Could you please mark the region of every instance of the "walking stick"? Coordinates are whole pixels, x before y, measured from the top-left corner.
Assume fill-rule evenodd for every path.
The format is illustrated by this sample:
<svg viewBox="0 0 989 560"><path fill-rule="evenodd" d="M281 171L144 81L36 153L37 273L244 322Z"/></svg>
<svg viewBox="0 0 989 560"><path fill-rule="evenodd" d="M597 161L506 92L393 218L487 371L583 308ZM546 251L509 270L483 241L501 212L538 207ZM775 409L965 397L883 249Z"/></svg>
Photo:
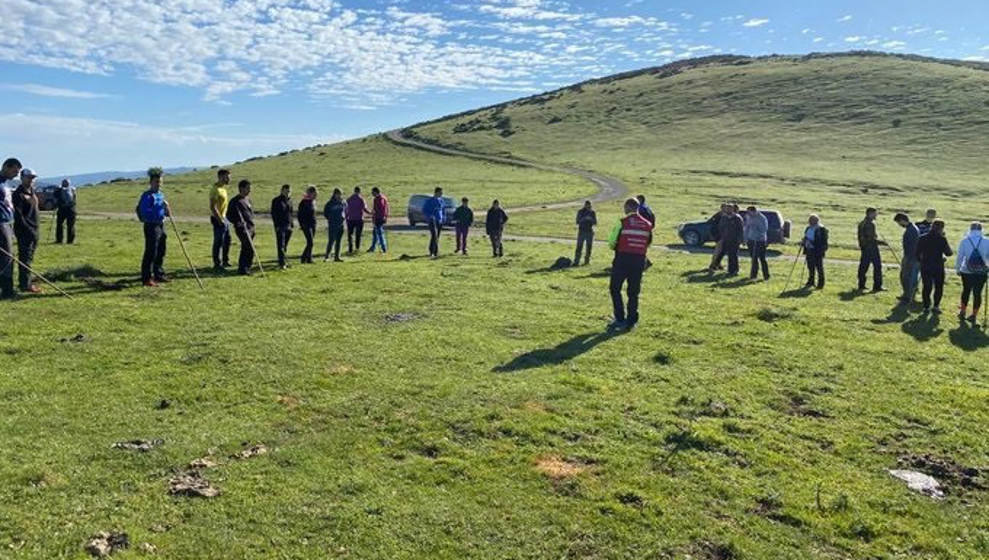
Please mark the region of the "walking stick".
<svg viewBox="0 0 989 560"><path fill-rule="evenodd" d="M794 260L794 263L788 276L784 289L780 295L782 295L788 291L788 288L794 272L801 256L803 252L804 247L802 242L799 247L798 254Z"/></svg>
<svg viewBox="0 0 989 560"><path fill-rule="evenodd" d="M194 266L184 244L184 241L170 212L169 214L169 219L180 245L180 247L195 278L201 290L206 290L198 274L198 272Z"/></svg>
<svg viewBox="0 0 989 560"><path fill-rule="evenodd" d="M49 238L49 243L52 243L54 240L54 236L57 219L57 210L54 210L52 214L52 219Z"/></svg>
<svg viewBox="0 0 989 560"><path fill-rule="evenodd" d="M2 248L0 248L0 253L1 253L12 259L12 261L28 270L32 274L40 279L55 290L69 299L75 299L66 292L59 288L53 283L43 276L33 270L14 256L14 255Z"/></svg>
<svg viewBox="0 0 989 560"><path fill-rule="evenodd" d="M983 303L984 314L983 329L989 329L989 283L987 283L986 288L986 294Z"/></svg>
<svg viewBox="0 0 989 560"><path fill-rule="evenodd" d="M252 250L262 278L266 278L264 271L260 258L255 245L252 238L249 234L246 229L246 223L244 217L240 208L237 208L238 214L241 220L241 223L244 224L245 235Z"/></svg>
<svg viewBox="0 0 989 560"><path fill-rule="evenodd" d="M895 261L899 264L900 267L904 266L902 261L895 250L885 239L882 235L877 228L877 233L880 240L887 247L894 257Z"/></svg>

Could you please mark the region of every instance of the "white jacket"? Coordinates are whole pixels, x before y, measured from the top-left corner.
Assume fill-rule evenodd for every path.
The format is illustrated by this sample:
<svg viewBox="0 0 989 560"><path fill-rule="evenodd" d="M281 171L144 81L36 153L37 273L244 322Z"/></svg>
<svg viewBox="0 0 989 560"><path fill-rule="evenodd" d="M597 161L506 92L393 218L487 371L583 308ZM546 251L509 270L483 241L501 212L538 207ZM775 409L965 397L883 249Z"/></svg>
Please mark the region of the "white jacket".
<svg viewBox="0 0 989 560"><path fill-rule="evenodd" d="M957 252L955 269L960 274L971 274L967 268L966 263L977 247L985 263L989 266L989 238L984 237L981 231L975 230L971 230L968 235L960 242Z"/></svg>

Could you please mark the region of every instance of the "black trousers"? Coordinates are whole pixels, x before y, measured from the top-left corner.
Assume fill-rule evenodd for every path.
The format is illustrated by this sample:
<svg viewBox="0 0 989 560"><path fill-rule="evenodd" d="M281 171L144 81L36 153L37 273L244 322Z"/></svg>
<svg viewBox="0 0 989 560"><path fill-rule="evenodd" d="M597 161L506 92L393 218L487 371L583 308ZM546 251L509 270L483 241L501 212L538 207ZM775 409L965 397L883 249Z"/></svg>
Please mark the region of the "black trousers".
<svg viewBox="0 0 989 560"><path fill-rule="evenodd" d="M143 283L155 279L162 279L165 275L163 268L163 263L167 247L167 237L163 223L144 223L144 232L145 246L142 261L141 274Z"/></svg>
<svg viewBox="0 0 989 560"><path fill-rule="evenodd" d="M238 271L241 273L249 273L252 267L255 257L253 246L253 241L255 234L254 229L238 228L234 229L240 243L240 252L238 262Z"/></svg>
<svg viewBox="0 0 989 560"><path fill-rule="evenodd" d="M823 264L824 260L824 256L818 253L812 252L805 254L808 271L808 280L807 285L815 285L820 289L824 289L826 277Z"/></svg>
<svg viewBox="0 0 989 560"><path fill-rule="evenodd" d="M56 212L56 223L55 242L60 244L65 239L68 244L73 244L75 239L75 231L76 213L75 209L69 208L58 208Z"/></svg>
<svg viewBox="0 0 989 560"><path fill-rule="evenodd" d="M939 307L942 300L945 281L945 271L943 265L928 269L921 269L923 304L925 308L930 308L932 304L932 291L933 293L933 306Z"/></svg>
<svg viewBox="0 0 989 560"><path fill-rule="evenodd" d="M314 239L316 232L316 224L308 224L310 225L301 226L300 228L304 236L305 236L306 244L301 256L301 262L304 264L313 262L312 256L313 252Z"/></svg>
<svg viewBox="0 0 989 560"><path fill-rule="evenodd" d="M360 251L361 239L364 226L364 221L351 220L347 220L348 252Z"/></svg>
<svg viewBox="0 0 989 560"><path fill-rule="evenodd" d="M18 259L22 264L18 265L18 280L20 291L27 291L31 285L31 274L28 268L32 265L34 256L38 242L38 231L21 231L15 232L18 248Z"/></svg>
<svg viewBox="0 0 989 560"><path fill-rule="evenodd" d="M734 275L739 273L739 258L740 242L725 242L723 246L725 256L727 256L728 262L728 269L727 271L729 275Z"/></svg>
<svg viewBox="0 0 989 560"><path fill-rule="evenodd" d="M292 228L275 228L275 232L277 251L277 259L279 267L284 267L286 264L286 255L288 244L292 236L293 231Z"/></svg>
<svg viewBox="0 0 989 560"><path fill-rule="evenodd" d="M982 307L983 297L982 293L987 281L987 276L980 274L961 274L963 289L961 299L961 303L962 307L967 307L971 297L973 301L973 308L976 312Z"/></svg>
<svg viewBox="0 0 989 560"><path fill-rule="evenodd" d="M750 278L754 279L758 277L760 266L764 277L767 281L770 277L768 261L766 257L767 245L767 241L749 241L748 244L751 262L750 273Z"/></svg>
<svg viewBox="0 0 989 560"><path fill-rule="evenodd" d="M229 266L229 254L231 243L231 239L229 229L229 225L223 220L211 215L211 222L213 230L212 258L214 267Z"/></svg>
<svg viewBox="0 0 989 560"><path fill-rule="evenodd" d="M584 261L585 265L589 263L591 257L594 238L594 231L578 231L577 243L573 265L579 265L582 249L584 252Z"/></svg>
<svg viewBox="0 0 989 560"><path fill-rule="evenodd" d="M334 258L339 259L344 230L344 226L336 226L328 225L328 240L325 257L329 258L331 251L334 251Z"/></svg>
<svg viewBox="0 0 989 560"><path fill-rule="evenodd" d="M866 287L866 279L868 271L871 265L873 272L873 289L878 290L882 288L883 284L883 276L882 265L879 247L878 246L863 248L861 250L860 262L858 270L858 288L863 291Z"/></svg>
<svg viewBox="0 0 989 560"><path fill-rule="evenodd" d="M14 262L7 253L14 255L14 238L13 227L11 223L0 223L0 249L3 249L3 253L0 253L0 296L5 298L14 296L13 278Z"/></svg>
<svg viewBox="0 0 989 560"><path fill-rule="evenodd" d="M429 222L430 239L429 246L429 256L438 256L438 250L439 239L443 226L439 221L431 219Z"/></svg>
<svg viewBox="0 0 989 560"><path fill-rule="evenodd" d="M503 257L503 234L502 230L497 232L488 232L488 236L492 247L493 257Z"/></svg>
<svg viewBox="0 0 989 560"><path fill-rule="evenodd" d="M630 326L635 324L639 321L638 302L641 286L641 282L645 266L645 256L623 253L616 253L612 266L610 282L610 293L613 305L614 319L619 322L626 321ZM623 300L622 293L622 286L627 284L627 315Z"/></svg>

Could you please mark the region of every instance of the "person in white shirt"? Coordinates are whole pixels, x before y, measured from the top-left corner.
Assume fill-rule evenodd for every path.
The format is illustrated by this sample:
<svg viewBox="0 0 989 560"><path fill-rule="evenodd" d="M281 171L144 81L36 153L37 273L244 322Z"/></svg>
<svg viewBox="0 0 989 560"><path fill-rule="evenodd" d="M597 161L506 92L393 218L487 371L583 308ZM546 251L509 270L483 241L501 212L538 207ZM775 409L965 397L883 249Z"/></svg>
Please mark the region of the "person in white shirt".
<svg viewBox="0 0 989 560"><path fill-rule="evenodd" d="M975 323L983 301L982 292L989 277L989 240L983 234L983 225L978 222L972 222L968 235L961 241L957 253L956 270L961 277L963 285L963 289L959 311L959 318L963 320L967 318L970 322ZM967 316L967 311L970 298L973 304L973 311L971 315Z"/></svg>

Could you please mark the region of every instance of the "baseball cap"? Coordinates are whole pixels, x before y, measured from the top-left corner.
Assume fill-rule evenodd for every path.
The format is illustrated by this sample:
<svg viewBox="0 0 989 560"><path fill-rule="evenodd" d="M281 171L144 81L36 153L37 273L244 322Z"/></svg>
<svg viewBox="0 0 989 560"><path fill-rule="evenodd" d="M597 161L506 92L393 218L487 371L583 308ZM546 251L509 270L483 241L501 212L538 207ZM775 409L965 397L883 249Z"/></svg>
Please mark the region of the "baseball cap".
<svg viewBox="0 0 989 560"><path fill-rule="evenodd" d="M38 176L32 169L28 168L23 168L21 171L21 176L24 177L36 177Z"/></svg>

